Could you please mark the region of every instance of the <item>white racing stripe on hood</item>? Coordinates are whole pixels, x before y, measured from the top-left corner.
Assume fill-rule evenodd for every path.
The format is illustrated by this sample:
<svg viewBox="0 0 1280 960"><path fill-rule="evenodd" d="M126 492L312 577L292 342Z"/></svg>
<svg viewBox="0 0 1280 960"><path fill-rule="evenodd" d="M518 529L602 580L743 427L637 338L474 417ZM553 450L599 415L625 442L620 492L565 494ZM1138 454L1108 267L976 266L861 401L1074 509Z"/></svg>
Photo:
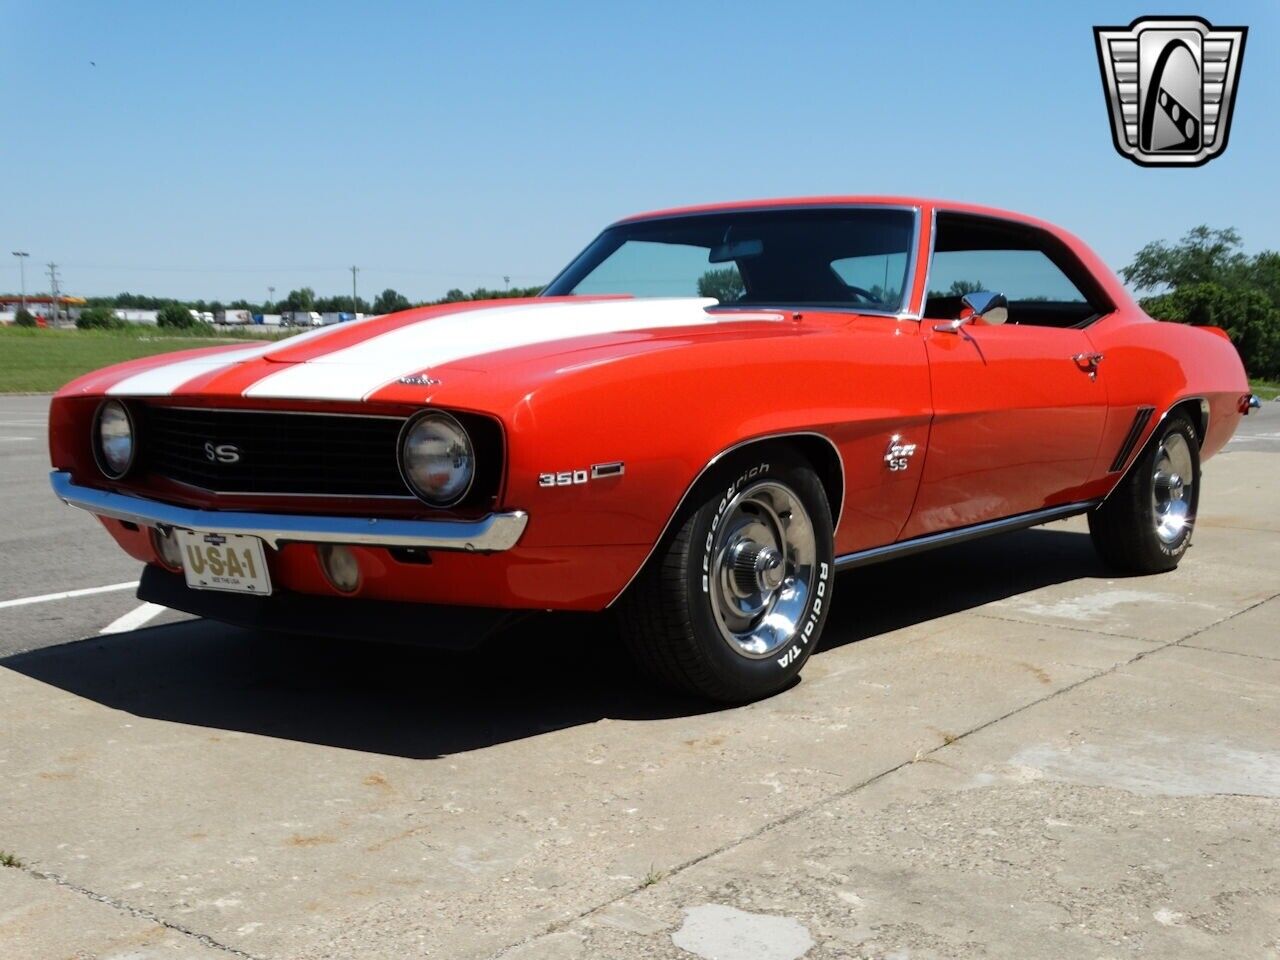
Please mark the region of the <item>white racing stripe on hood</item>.
<svg viewBox="0 0 1280 960"><path fill-rule="evenodd" d="M334 332L335 327L314 330L282 341L273 340L261 345L253 346L238 350L228 350L209 355L164 364L125 378L108 389L107 394L114 395L153 396L170 394L187 382L195 378L235 364L260 357L278 349Z"/></svg>
<svg viewBox="0 0 1280 960"><path fill-rule="evenodd" d="M713 299L653 299L537 304L469 310L427 319L374 337L362 343L294 365L260 379L244 391L244 396L259 397L361 400L400 377L463 359L535 344L603 334L667 327L697 326L747 319L779 319L778 314L712 315L705 309L718 303Z"/></svg>
<svg viewBox="0 0 1280 960"><path fill-rule="evenodd" d="M185 382L221 367L252 358L261 352L260 348L248 348L243 350L227 351L208 356L178 361L162 365L125 378L108 389L107 393L114 395L168 395Z"/></svg>

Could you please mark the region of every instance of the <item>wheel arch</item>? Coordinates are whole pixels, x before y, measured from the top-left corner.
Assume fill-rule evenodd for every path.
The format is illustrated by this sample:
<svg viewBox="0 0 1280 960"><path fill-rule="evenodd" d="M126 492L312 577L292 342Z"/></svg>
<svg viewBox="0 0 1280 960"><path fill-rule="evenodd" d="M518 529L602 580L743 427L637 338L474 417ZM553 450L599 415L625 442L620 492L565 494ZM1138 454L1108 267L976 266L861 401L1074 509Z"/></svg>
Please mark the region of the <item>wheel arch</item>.
<svg viewBox="0 0 1280 960"><path fill-rule="evenodd" d="M663 544L671 536L691 497L704 482L709 472L728 455L764 445L781 444L790 448L812 465L826 494L833 518L833 534L838 530L843 508L845 485L845 472L843 459L834 440L825 434L812 430L798 430L767 434L736 442L718 452L706 462L686 487L646 556L624 585L606 606L611 608L624 595L644 569L651 563Z"/></svg>
<svg viewBox="0 0 1280 960"><path fill-rule="evenodd" d="M1171 406L1162 421L1178 414L1185 414L1197 431L1197 442L1202 444L1207 433L1209 424L1209 403L1207 399L1199 397L1193 397L1178 401Z"/></svg>
<svg viewBox="0 0 1280 960"><path fill-rule="evenodd" d="M1179 414L1186 415L1197 433L1197 442L1202 445L1209 426L1210 403L1206 397L1194 396L1177 400L1166 407L1164 411L1151 428L1144 441L1135 445L1127 463L1103 498L1101 502L1108 500L1121 485L1149 447L1156 442L1161 429L1168 419Z"/></svg>

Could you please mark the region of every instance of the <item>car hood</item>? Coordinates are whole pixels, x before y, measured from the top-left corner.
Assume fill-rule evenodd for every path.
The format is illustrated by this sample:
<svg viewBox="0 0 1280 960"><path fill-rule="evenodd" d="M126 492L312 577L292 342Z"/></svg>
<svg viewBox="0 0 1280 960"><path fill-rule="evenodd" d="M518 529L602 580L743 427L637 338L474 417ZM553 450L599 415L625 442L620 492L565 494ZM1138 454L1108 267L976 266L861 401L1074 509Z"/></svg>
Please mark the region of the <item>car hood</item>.
<svg viewBox="0 0 1280 960"><path fill-rule="evenodd" d="M365 401L391 385L461 377L466 379L516 365L546 368L546 362L579 351L619 355L705 335L740 336L783 321L779 312L709 311L718 302L712 299L547 298L516 302L492 301L414 310L319 330L266 345L214 351L146 367L116 381L106 392L116 395L235 394L243 397L343 401Z"/></svg>

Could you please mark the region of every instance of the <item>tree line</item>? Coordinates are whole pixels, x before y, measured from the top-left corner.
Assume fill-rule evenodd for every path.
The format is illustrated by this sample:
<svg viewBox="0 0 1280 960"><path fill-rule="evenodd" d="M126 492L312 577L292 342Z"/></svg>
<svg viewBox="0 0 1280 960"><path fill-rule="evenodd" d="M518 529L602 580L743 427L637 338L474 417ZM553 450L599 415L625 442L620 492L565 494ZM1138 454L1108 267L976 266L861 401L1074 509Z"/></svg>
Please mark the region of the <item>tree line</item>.
<svg viewBox="0 0 1280 960"><path fill-rule="evenodd" d="M82 327L110 327L121 321L112 314L113 309L157 310L159 326L185 327L197 323L190 311L216 314L226 310L242 310L254 314L277 314L297 312L337 313L350 312L380 315L417 307L476 300L529 297L537 296L542 286L496 289L481 287L468 292L452 287L442 298L425 301L413 301L392 288L387 288L370 301L359 296L355 301L348 294L320 298L310 286L292 290L281 300L256 302L240 299L228 302L199 300L183 301L124 292L113 296L86 298L87 309L81 312L82 321L88 314L88 321L76 323Z"/></svg>
<svg viewBox="0 0 1280 960"><path fill-rule="evenodd" d="M1175 245L1160 241L1147 244L1121 272L1125 282L1139 291L1155 291L1139 301L1146 312L1157 319L1220 327L1225 330L1238 349L1250 376L1280 380L1280 253L1266 250L1252 256L1244 254L1240 235L1234 228L1214 229L1201 225L1191 230Z"/></svg>

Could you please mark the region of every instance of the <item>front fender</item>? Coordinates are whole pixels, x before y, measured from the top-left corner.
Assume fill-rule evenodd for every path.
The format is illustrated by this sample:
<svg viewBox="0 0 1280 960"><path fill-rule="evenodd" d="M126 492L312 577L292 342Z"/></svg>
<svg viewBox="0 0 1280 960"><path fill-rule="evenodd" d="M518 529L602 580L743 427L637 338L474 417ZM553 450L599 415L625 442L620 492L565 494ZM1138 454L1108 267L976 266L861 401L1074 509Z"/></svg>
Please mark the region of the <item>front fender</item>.
<svg viewBox="0 0 1280 960"><path fill-rule="evenodd" d="M924 451L930 414L927 364L916 324L887 318L861 319L847 326L700 344L618 358L584 357L527 393L507 417L508 472L504 504L527 510L531 518L522 543L532 546L656 544L691 487L715 457L749 439L794 434L817 434L832 442L844 464L844 519L837 533L837 550L846 551L893 540L906 520L920 471L890 475L883 465L887 437L907 430ZM622 463L622 472L603 477L592 476L593 466Z"/></svg>

